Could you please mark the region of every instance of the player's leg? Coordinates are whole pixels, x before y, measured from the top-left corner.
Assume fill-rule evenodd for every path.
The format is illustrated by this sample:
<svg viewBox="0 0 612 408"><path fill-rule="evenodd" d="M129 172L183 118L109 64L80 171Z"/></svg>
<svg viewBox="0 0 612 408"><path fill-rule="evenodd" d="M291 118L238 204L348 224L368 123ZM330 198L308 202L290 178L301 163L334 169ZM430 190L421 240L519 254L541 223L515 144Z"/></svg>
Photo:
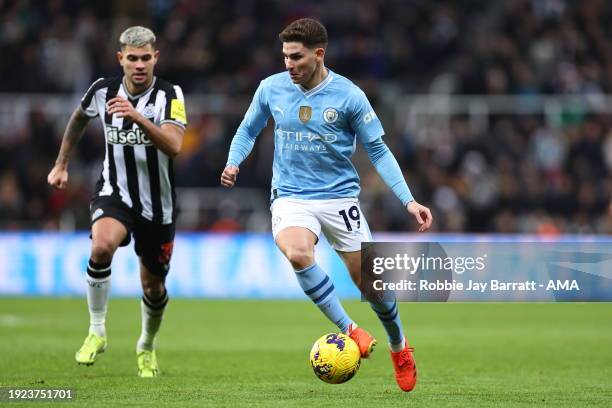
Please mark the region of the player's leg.
<svg viewBox="0 0 612 408"><path fill-rule="evenodd" d="M152 273L141 261L140 266L140 272L143 295L141 302L141 319L142 321L141 334L138 340L136 349L137 355L139 374L140 377L153 377L159 375L159 370L155 350L155 338L160 328L166 306L168 302L168 297L165 285L165 279Z"/></svg>
<svg viewBox="0 0 612 408"><path fill-rule="evenodd" d="M155 338L159 331L169 298L165 285L165 281L169 268L173 245L174 235L174 225L159 226L148 222L139 222L135 228L134 234L136 251L140 258L140 273L143 296L141 302L141 334L138 340L136 348L138 369L139 376L145 378L155 377L160 373L155 350Z"/></svg>
<svg viewBox="0 0 612 408"><path fill-rule="evenodd" d="M405 391L411 391L416 386L417 374L416 365L412 354L414 350L407 343L403 331L399 312L396 300L391 301L379 300L371 300L370 305L380 320L388 336L392 362L394 366L396 381L401 389ZM354 282L363 293L361 274L361 251L347 252L337 251L347 267Z"/></svg>
<svg viewBox="0 0 612 408"><path fill-rule="evenodd" d="M404 347L405 343L403 329L396 300L390 301L381 300L377 301L371 300L369 302L371 307L378 317L384 327L388 337L390 347L392 351L397 352L401 351ZM352 279L358 288L363 292L361 285L361 251L345 252L341 251L337 251L349 271Z"/></svg>
<svg viewBox="0 0 612 408"><path fill-rule="evenodd" d="M315 234L307 228L299 227L288 227L279 232L276 239L277 245L292 265L299 283L305 294L314 302L324 315L342 331L346 332L353 322L343 308L336 294L333 283L325 271L314 260L314 248L317 238Z"/></svg>
<svg viewBox="0 0 612 408"><path fill-rule="evenodd" d="M358 202L356 198L347 198L345 199L337 199L327 200L319 205L317 215L321 225L322 231L330 244L337 251L343 251L347 252L359 250L361 246L361 240L369 240L369 230L365 231L361 226L359 206ZM367 358L373 350L377 342L374 337L362 328L353 323L349 327L345 332L358 344L362 357ZM367 237L364 236L364 232L367 232Z"/></svg>
<svg viewBox="0 0 612 408"><path fill-rule="evenodd" d="M105 350L107 344L105 324L110 287L111 271L111 262L116 249L128 238L128 231L123 223L114 218L106 217L96 219L92 226L92 242L91 255L87 269L87 300L90 317L89 333L83 344L76 354L76 360L79 364L92 365L97 355Z"/></svg>
<svg viewBox="0 0 612 408"><path fill-rule="evenodd" d="M332 246L343 260L353 280L359 289L364 293L361 276L361 248L362 242L372 242L372 237L367 222L360 209L358 199L339 199L330 201L324 210L319 213L323 232ZM372 301L371 306L378 316L388 335L391 348L391 357L394 365L396 381L402 390L409 391L414 388L416 381L416 368L412 355L412 349L406 344L402 330L402 326L396 302ZM353 332L348 334L362 347L361 338L366 336Z"/></svg>
<svg viewBox="0 0 612 408"><path fill-rule="evenodd" d="M358 202L349 202L343 204L343 208L337 211L343 218L344 226L336 222L335 211L328 212L331 217L325 221L324 230L328 230L331 238L332 247L336 249L349 271L351 278L363 294L365 294L361 274L361 243L373 241L366 219L360 211ZM381 322L388 336L392 362L394 366L396 382L403 391L410 391L415 387L417 374L415 362L412 354L413 350L406 342L402 327L402 323L396 301L380 300L371 298L369 303Z"/></svg>
<svg viewBox="0 0 612 408"><path fill-rule="evenodd" d="M325 316L343 332L346 332L353 322L343 308L337 296L333 283L327 274L315 261L314 250L320 227L315 217L310 213L309 204L304 202L306 200L286 200L280 199L275 201L272 207L273 233L276 244L291 264L295 272L298 281L305 294L312 300Z"/></svg>

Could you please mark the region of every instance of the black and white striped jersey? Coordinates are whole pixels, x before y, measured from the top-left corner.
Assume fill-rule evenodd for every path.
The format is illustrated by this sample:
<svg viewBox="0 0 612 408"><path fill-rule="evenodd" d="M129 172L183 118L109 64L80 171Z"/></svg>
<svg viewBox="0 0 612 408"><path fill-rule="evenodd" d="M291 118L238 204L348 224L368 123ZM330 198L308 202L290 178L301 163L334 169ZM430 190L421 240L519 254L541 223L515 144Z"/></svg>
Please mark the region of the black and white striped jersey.
<svg viewBox="0 0 612 408"><path fill-rule="evenodd" d="M99 116L104 130L106 141L106 152L101 175L96 187L96 196L114 196L145 218L159 224L168 224L173 222L175 214L175 196L172 160L163 152L155 147L143 130L130 120L111 115L106 110L106 103L118 95L130 101L137 111L157 125L168 123L184 128L187 124L183 94L181 88L156 77L148 89L137 95L131 95L124 84L121 77L99 79L93 83L81 100L81 109L90 118Z"/></svg>

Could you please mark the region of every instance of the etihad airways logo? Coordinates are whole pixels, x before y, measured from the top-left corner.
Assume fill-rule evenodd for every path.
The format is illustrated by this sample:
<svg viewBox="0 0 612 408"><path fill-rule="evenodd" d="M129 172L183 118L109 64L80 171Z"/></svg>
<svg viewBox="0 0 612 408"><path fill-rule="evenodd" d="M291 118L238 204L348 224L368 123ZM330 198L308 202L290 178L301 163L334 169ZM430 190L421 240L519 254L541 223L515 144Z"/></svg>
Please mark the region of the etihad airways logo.
<svg viewBox="0 0 612 408"><path fill-rule="evenodd" d="M285 131L281 129L277 129L276 132L277 135L281 140L295 142L306 142L311 143L320 142L329 143L329 144L333 143L337 140L337 136L331 133L319 134L308 132L299 132Z"/></svg>
<svg viewBox="0 0 612 408"><path fill-rule="evenodd" d="M301 132L285 131L281 129L277 129L276 134L279 140L283 150L290 151L322 153L328 151L328 146L333 144L337 140L337 136L331 133L319 134L308 132Z"/></svg>
<svg viewBox="0 0 612 408"><path fill-rule="evenodd" d="M152 142L140 128L126 130L113 126L106 126L106 131L107 139L108 143L114 144L131 145L152 145Z"/></svg>

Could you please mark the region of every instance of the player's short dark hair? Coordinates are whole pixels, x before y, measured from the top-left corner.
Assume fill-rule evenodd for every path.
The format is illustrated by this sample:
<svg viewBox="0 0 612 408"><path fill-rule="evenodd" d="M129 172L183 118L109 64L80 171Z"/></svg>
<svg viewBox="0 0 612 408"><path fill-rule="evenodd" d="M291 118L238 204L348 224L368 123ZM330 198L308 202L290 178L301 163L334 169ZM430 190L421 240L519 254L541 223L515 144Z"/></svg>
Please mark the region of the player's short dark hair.
<svg viewBox="0 0 612 408"><path fill-rule="evenodd" d="M309 18L303 18L291 22L279 35L279 39L283 42L300 42L309 48L318 48L316 47L326 48L328 41L327 29L319 21Z"/></svg>

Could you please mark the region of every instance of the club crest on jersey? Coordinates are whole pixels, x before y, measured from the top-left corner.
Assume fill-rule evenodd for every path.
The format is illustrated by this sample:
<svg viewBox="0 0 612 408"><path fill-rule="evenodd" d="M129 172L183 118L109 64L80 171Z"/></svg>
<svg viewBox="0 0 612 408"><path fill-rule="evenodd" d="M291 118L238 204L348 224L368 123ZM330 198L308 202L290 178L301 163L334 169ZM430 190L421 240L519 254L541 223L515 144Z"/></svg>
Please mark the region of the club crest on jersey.
<svg viewBox="0 0 612 408"><path fill-rule="evenodd" d="M147 104L142 113L145 118L151 119L155 117L155 108L153 104Z"/></svg>
<svg viewBox="0 0 612 408"><path fill-rule="evenodd" d="M323 117L326 123L334 123L338 118L338 113L336 109L332 108L327 108L323 113Z"/></svg>
<svg viewBox="0 0 612 408"><path fill-rule="evenodd" d="M311 119L312 113L312 107L308 106L300 106L299 109L299 118L301 122L305 124Z"/></svg>

